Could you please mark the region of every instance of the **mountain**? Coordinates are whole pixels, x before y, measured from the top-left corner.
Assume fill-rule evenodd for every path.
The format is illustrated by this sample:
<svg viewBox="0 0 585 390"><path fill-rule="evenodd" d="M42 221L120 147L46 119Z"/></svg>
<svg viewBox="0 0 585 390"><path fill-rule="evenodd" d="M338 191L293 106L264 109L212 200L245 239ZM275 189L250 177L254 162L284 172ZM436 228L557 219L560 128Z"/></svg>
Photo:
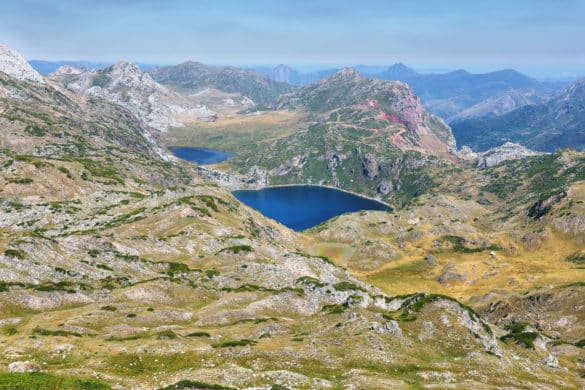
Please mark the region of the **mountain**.
<svg viewBox="0 0 585 390"><path fill-rule="evenodd" d="M516 91L508 91L493 96L471 107L464 110L448 119L448 123L452 123L468 119L473 119L499 116L515 110L515 109L542 101L538 96L523 93Z"/></svg>
<svg viewBox="0 0 585 390"><path fill-rule="evenodd" d="M336 73L339 69L334 68L321 70L310 72L300 72L286 65L280 64L273 68L258 69L261 73L265 74L275 81L284 82L292 85L303 86L312 83Z"/></svg>
<svg viewBox="0 0 585 390"><path fill-rule="evenodd" d="M231 67L224 67L208 66L202 63L189 61L178 65L156 68L149 71L153 79L162 84L183 92L194 93L209 87L228 93L238 93L251 99L257 104L266 104L274 100L281 94L291 91L292 87L285 83L275 81L254 71Z"/></svg>
<svg viewBox="0 0 585 390"><path fill-rule="evenodd" d="M513 92L533 96L537 99L546 96L554 90L555 86L540 82L524 75L514 70L504 70L482 74L471 74L464 70L458 70L441 74L421 74L400 63L392 66L385 71L372 76L378 78L389 80L398 80L408 83L416 94L421 97L424 105L431 112L443 118L447 119L455 116L475 105L500 94ZM506 101L492 100L492 107L497 103L507 104ZM491 110L503 110L495 107Z"/></svg>
<svg viewBox="0 0 585 390"><path fill-rule="evenodd" d="M557 94L548 101L541 104L523 106L506 114L491 118L470 119L456 122L452 124L453 131L460 145L467 145L476 150L484 150L498 145L505 141L517 142L535 150L551 152L559 148L573 148L579 150L585 149L585 89L585 78L572 84Z"/></svg>
<svg viewBox="0 0 585 390"><path fill-rule="evenodd" d="M103 98L123 106L129 110L146 124L159 130L166 131L169 126L182 126L184 121L195 120L214 120L218 115L193 99L174 92L154 81L150 75L140 70L137 66L124 62L119 62L103 69L91 71L67 66L61 67L48 76L49 79L75 92Z"/></svg>
<svg viewBox="0 0 585 390"><path fill-rule="evenodd" d="M455 142L450 130L440 119L426 112L407 84L376 79L363 78L355 70L345 68L331 76L287 94L281 95L272 106L275 115L293 115L297 118L293 130L281 136L269 135L267 140L251 142L227 143L223 137L219 137L222 146L237 154L227 164L226 169L239 174L246 174L251 171L264 175L264 181L270 184L308 183L329 185L378 197L398 204L428 189L432 181L424 171L430 166L443 163L449 164L455 150ZM221 147L214 144L205 144L209 147Z"/></svg>
<svg viewBox="0 0 585 390"><path fill-rule="evenodd" d="M42 83L43 79L41 75L35 71L19 53L8 47L0 43L0 72L7 74L20 80L27 80Z"/></svg>
<svg viewBox="0 0 585 390"><path fill-rule="evenodd" d="M110 62L82 61L56 61L34 60L30 60L29 63L36 71L43 75L47 75L54 72L59 68L63 66L68 66L78 68L86 68L90 70L99 70L114 64ZM161 65L148 64L146 63L136 63L136 66L143 71L147 71Z"/></svg>

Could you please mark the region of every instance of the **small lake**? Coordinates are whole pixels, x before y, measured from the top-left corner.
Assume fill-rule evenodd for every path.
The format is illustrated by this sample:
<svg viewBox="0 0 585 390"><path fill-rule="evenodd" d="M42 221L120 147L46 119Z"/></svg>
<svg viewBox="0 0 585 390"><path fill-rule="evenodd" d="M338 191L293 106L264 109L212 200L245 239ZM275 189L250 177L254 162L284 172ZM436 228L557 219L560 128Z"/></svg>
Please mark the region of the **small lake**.
<svg viewBox="0 0 585 390"><path fill-rule="evenodd" d="M247 205L254 208L266 216L273 219L294 230L301 231L317 225L329 219L347 212L354 212L364 210L391 210L386 204L335 189L321 186L309 185L270 187L259 190L248 190L234 191L233 193L236 198Z"/></svg>
<svg viewBox="0 0 585 390"><path fill-rule="evenodd" d="M188 161L197 163L199 165L209 165L218 163L223 161L235 155L234 154L222 151L210 149L191 147L173 147L168 149L177 157Z"/></svg>

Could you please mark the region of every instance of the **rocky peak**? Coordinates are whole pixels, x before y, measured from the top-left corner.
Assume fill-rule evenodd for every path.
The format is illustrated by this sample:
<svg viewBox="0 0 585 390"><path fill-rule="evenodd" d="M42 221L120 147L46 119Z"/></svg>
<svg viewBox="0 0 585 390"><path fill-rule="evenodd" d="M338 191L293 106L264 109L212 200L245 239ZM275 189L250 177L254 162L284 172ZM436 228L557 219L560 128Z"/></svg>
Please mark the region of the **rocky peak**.
<svg viewBox="0 0 585 390"><path fill-rule="evenodd" d="M20 80L27 80L42 83L44 82L42 76L31 67L21 54L9 47L0 43L0 71L5 73Z"/></svg>
<svg viewBox="0 0 585 390"><path fill-rule="evenodd" d="M50 75L50 77L57 76L74 75L78 75L88 70L68 65L63 65L58 68L53 72Z"/></svg>
<svg viewBox="0 0 585 390"><path fill-rule="evenodd" d="M357 81L361 79L359 72L349 67L345 67L340 70L332 75L328 77L321 80L322 83L326 83L342 81Z"/></svg>
<svg viewBox="0 0 585 390"><path fill-rule="evenodd" d="M478 168L488 168L499 164L504 161L521 159L527 157L547 154L531 150L518 143L506 142L505 144L482 153L478 154L479 158L477 165Z"/></svg>

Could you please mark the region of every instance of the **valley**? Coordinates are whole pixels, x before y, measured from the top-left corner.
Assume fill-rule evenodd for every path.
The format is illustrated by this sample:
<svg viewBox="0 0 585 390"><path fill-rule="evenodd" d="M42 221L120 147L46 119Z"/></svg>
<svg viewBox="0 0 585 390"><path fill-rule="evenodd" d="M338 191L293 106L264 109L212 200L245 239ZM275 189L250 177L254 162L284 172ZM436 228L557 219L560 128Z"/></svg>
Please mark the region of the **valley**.
<svg viewBox="0 0 585 390"><path fill-rule="evenodd" d="M123 61L98 70L65 68L42 77L15 51L2 45L0 73L0 388L172 389L551 388L579 388L585 385L585 335L583 301L585 294L585 152L568 148L537 154L512 144L484 155L462 150L446 121L428 111L408 83L364 77L349 67L301 87L278 82L252 71L191 62L144 71ZM371 199L351 210L341 208L307 225L289 228L241 202L237 190L306 189L308 184L329 186L328 195L308 203L305 192L297 196L321 213L341 190L379 200L392 209L369 211ZM209 148L235 154L226 160L202 166L181 160L170 153L173 147ZM290 207L286 196L280 208Z"/></svg>

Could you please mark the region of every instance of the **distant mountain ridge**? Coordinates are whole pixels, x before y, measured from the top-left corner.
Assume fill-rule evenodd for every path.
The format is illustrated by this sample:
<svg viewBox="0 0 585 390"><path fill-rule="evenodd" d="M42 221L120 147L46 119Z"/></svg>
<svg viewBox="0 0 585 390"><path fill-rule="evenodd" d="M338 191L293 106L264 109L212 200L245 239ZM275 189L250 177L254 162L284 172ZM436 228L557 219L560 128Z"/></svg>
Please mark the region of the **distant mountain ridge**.
<svg viewBox="0 0 585 390"><path fill-rule="evenodd" d="M578 150L585 150L585 78L573 83L546 102L540 104L523 106L504 115L492 118L470 119L452 123L452 129L459 143L480 151L497 146L506 141L518 142L532 149L543 151L552 152L559 148L572 148Z"/></svg>
<svg viewBox="0 0 585 390"><path fill-rule="evenodd" d="M63 66L70 66L78 68L86 68L89 70L97 70L105 68L114 64L116 62L83 61L85 60L73 61L75 60L67 61L57 61L35 60L30 60L29 63L36 71L43 75L47 75L54 72L59 68ZM160 65L144 63L135 63L136 66L143 71L149 70Z"/></svg>
<svg viewBox="0 0 585 390"><path fill-rule="evenodd" d="M290 92L293 88L290 84L274 81L267 76L260 74L255 71L232 67L209 66L199 62L189 61L178 65L155 68L149 71L154 80L182 92L193 93L208 87L212 87L228 93L239 93L251 99L256 103L265 104L274 100L283 93Z"/></svg>

